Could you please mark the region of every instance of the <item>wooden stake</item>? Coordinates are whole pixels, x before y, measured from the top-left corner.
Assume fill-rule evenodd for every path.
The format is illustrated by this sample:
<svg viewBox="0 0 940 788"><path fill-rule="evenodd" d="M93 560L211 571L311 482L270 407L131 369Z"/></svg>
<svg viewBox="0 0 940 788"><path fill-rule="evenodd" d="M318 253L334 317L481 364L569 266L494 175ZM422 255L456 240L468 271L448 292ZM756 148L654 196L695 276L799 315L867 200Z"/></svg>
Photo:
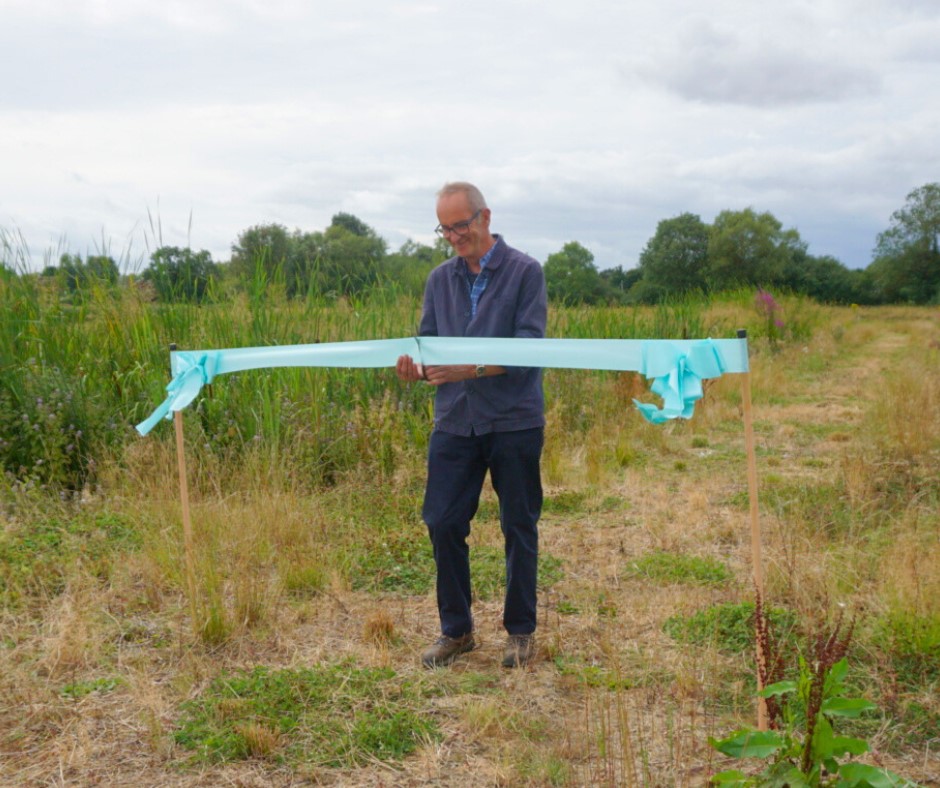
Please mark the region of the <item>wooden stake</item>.
<svg viewBox="0 0 940 788"><path fill-rule="evenodd" d="M183 415L181 411L175 411L174 417L182 518L183 528L185 572L191 618L191 622L194 632L198 633L196 581L192 525L190 511L183 427ZM171 351L177 349L175 344L170 346Z"/></svg>
<svg viewBox="0 0 940 788"><path fill-rule="evenodd" d="M742 375L742 397L746 452L749 499L749 510L752 556L752 569L754 585L762 607L766 600L763 584L762 559L762 543L759 519L758 490L755 441L752 410L750 375L749 371ZM765 671L768 656L764 653L764 645L759 637L755 637L758 668L757 679L758 692L763 689L762 675ZM758 697L758 730L767 730L769 725L766 700ZM742 329L737 332L739 338L746 339L747 333Z"/></svg>

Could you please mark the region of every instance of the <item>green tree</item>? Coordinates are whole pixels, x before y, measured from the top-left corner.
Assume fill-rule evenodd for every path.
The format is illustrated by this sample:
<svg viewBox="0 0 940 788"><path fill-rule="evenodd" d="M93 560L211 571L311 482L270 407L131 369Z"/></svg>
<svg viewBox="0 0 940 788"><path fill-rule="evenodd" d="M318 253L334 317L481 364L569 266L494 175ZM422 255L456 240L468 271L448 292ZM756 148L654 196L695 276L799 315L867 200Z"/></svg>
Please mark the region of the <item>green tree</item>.
<svg viewBox="0 0 940 788"><path fill-rule="evenodd" d="M151 256L150 263L143 273L143 279L152 283L159 299L164 302L203 302L208 294L211 280L216 276L217 267L212 261L210 252L206 250L195 252L188 248L183 248L164 246L156 250Z"/></svg>
<svg viewBox="0 0 940 788"><path fill-rule="evenodd" d="M313 293L320 294L320 285L317 281L317 273L322 264L325 241L323 232L319 231L302 233L297 231L290 237L290 250L286 267L286 292L289 297L304 296Z"/></svg>
<svg viewBox="0 0 940 788"><path fill-rule="evenodd" d="M386 257L383 269L383 284L390 289L402 293L420 297L423 293L426 280L431 270L449 257L449 247L441 249L439 243L433 247L408 240L395 252Z"/></svg>
<svg viewBox="0 0 940 788"><path fill-rule="evenodd" d="M290 233L280 224L258 225L243 232L233 247L232 270L244 283L267 284L273 282L282 284L288 297L311 295L335 296L357 294L370 287L378 280L386 254L386 243L373 229L351 214L339 213L334 216L331 225L323 231Z"/></svg>
<svg viewBox="0 0 940 788"><path fill-rule="evenodd" d="M891 214L891 227L878 236L873 261L869 268L882 300L889 302L905 301L924 304L940 302L940 183L930 183L908 193L904 207Z"/></svg>
<svg viewBox="0 0 940 788"><path fill-rule="evenodd" d="M696 214L684 213L676 217L660 221L654 235L648 242L639 259L639 269L648 287L660 290L664 296L705 289L709 246L709 228Z"/></svg>
<svg viewBox="0 0 940 788"><path fill-rule="evenodd" d="M625 303L629 298L629 294L631 290L641 278L642 274L639 268L624 269L620 265L600 271L600 277L610 301Z"/></svg>
<svg viewBox="0 0 940 788"><path fill-rule="evenodd" d="M806 256L806 285L801 291L821 303L844 304L857 303L863 299L857 289L858 280L845 265L832 256Z"/></svg>
<svg viewBox="0 0 940 788"><path fill-rule="evenodd" d="M75 293L83 288L87 279L87 273L80 255L73 255L66 253L60 256L58 271L58 276L65 287L70 293Z"/></svg>
<svg viewBox="0 0 940 788"><path fill-rule="evenodd" d="M547 294L550 300L567 304L595 304L604 299L605 288L595 264L593 254L579 243L573 241L566 244L560 252L549 255L543 267L546 282Z"/></svg>
<svg viewBox="0 0 940 788"><path fill-rule="evenodd" d="M371 287L379 280L387 252L386 242L371 228L344 214L337 214L338 217L348 217L337 223L333 223L323 232L319 258L312 272L312 285L319 294L348 295L360 294ZM350 224L356 225L357 221L366 230L354 232L349 229Z"/></svg>
<svg viewBox="0 0 940 788"><path fill-rule="evenodd" d="M362 237L377 237L375 231L367 224L357 217L351 214L343 212L339 212L332 217L331 222L331 226L340 227L344 228L354 235Z"/></svg>
<svg viewBox="0 0 940 788"><path fill-rule="evenodd" d="M60 256L59 265L55 270L48 266L43 272L43 277L54 272L63 286L73 298L81 298L83 291L92 286L97 285L112 286L116 284L119 278L118 268L114 260L109 256L90 256L84 263L81 256L65 253Z"/></svg>
<svg viewBox="0 0 940 788"><path fill-rule="evenodd" d="M756 213L751 207L741 211L723 211L717 216L710 229L708 244L708 262L704 279L710 291L719 291L741 286L773 286L783 282L787 266L795 254L806 249L796 230L783 230L781 223L770 212Z"/></svg>
<svg viewBox="0 0 940 788"><path fill-rule="evenodd" d="M110 285L116 285L119 279L119 270L117 265L111 256L98 255L88 257L85 262L86 274L87 279Z"/></svg>
<svg viewBox="0 0 940 788"><path fill-rule="evenodd" d="M778 284L792 291L805 294L820 302L837 304L866 303L870 300L862 290L863 281L857 272L852 271L834 257L826 255L817 257L797 249L785 266L784 273Z"/></svg>
<svg viewBox="0 0 940 788"><path fill-rule="evenodd" d="M267 282L275 281L283 277L285 267L292 252L292 238L286 228L279 224L274 223L253 226L240 234L236 243L232 247L231 269L233 274L243 282L253 281L259 275L263 276Z"/></svg>
<svg viewBox="0 0 940 788"><path fill-rule="evenodd" d="M436 239L433 247L437 256L439 256L441 261L447 260L454 255L454 250L446 239L439 237Z"/></svg>

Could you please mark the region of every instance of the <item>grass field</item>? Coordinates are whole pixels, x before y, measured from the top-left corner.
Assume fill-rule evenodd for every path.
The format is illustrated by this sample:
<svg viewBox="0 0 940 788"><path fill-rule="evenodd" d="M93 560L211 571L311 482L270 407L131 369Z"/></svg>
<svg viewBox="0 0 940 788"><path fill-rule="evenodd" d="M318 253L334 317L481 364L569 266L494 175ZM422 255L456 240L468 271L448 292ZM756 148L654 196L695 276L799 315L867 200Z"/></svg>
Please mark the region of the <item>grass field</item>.
<svg viewBox="0 0 940 788"><path fill-rule="evenodd" d="M495 498L488 489L471 536L479 648L448 669L425 671L417 657L437 633L431 556L420 513L430 402L426 389L401 385L390 371L284 370L233 375L185 414L194 539L196 595L188 594L172 427L136 439L130 427L163 397L168 342L214 347L404 336L413 332L418 306L411 302L331 305L245 299L201 308L155 306L130 294L99 293L76 305L6 282L5 313L5 412L7 444L22 434L23 473L6 475L0 543L0 783L7 785L622 785L699 786L730 764L707 741L756 720L748 500L739 375L712 381L692 421L650 426L632 409L633 396L653 401L635 374L547 370L546 502L541 527L539 660L523 670L501 669L501 541ZM736 327L749 328L766 594L780 638L800 648L842 612L857 621L849 655L852 690L879 707L848 727L873 747L864 759L931 786L940 779L940 313L912 307L830 308L783 297L772 322L754 307L753 292L654 310L555 310L549 332L553 337L732 336Z"/></svg>

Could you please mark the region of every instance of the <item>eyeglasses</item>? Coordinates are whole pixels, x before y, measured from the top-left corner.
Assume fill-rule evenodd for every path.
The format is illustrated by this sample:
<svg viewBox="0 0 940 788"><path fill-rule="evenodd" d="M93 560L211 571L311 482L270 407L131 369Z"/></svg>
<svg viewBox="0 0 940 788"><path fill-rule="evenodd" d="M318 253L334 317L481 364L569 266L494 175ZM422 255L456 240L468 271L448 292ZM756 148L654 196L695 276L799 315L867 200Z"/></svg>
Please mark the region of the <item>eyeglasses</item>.
<svg viewBox="0 0 940 788"><path fill-rule="evenodd" d="M459 236L463 236L468 233L471 225L481 213L482 209L478 209L469 220L456 223L452 225L443 225L439 224L435 229L436 234L443 237L450 233Z"/></svg>

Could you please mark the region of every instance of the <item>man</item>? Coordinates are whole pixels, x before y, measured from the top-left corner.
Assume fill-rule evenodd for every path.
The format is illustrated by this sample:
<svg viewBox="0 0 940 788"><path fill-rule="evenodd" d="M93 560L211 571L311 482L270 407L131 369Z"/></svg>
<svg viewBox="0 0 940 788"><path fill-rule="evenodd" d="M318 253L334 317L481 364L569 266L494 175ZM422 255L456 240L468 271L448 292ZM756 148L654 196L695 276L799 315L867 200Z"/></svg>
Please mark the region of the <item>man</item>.
<svg viewBox="0 0 940 788"><path fill-rule="evenodd" d="M506 588L503 623L508 635L502 664L510 668L527 663L535 654L538 523L542 502L540 461L544 438L544 406L541 369L484 365L421 366L409 356L399 357L396 372L403 381L424 381L436 387L434 429L430 437L427 483L422 514L430 534L437 571L437 598L442 636L421 657L426 667L444 666L475 647L472 614L468 538L487 470L499 500L501 526L505 540ZM545 332L547 304L543 271L536 260L508 246L501 236L490 233L491 212L479 190L469 183L449 183L437 195L438 234L448 241L457 254L432 271L427 282L419 333L424 336L509 337L542 338Z"/></svg>

